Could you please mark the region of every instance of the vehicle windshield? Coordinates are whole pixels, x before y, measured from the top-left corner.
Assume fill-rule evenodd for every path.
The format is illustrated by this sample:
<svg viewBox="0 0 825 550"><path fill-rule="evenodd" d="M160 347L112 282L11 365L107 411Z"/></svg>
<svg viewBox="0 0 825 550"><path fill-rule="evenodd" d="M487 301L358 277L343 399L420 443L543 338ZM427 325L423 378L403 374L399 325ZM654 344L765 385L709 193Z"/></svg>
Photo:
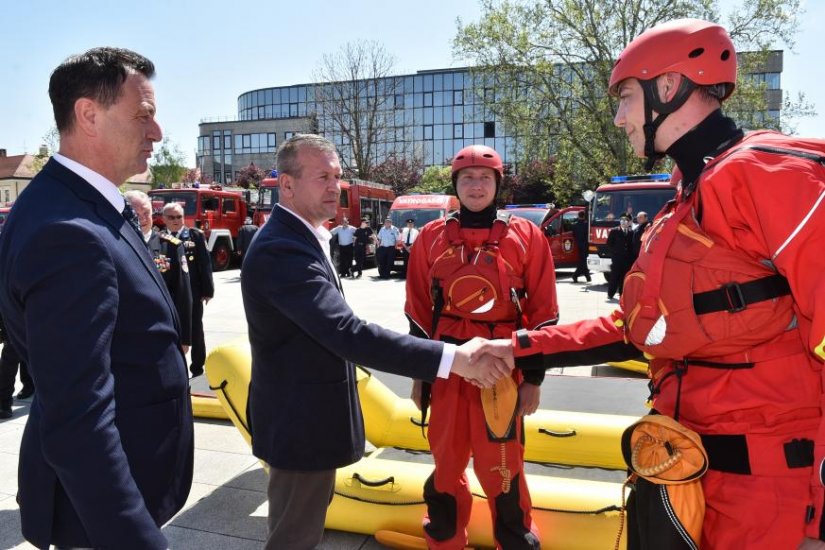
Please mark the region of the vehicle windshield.
<svg viewBox="0 0 825 550"><path fill-rule="evenodd" d="M390 215L393 225L400 228L406 227L406 219L415 219L415 227L419 229L431 221L445 216L445 210L440 208L429 208L425 209L395 209L390 211Z"/></svg>
<svg viewBox="0 0 825 550"><path fill-rule="evenodd" d="M635 218L636 214L641 211L646 212L651 220L659 212L666 202L672 199L675 193L675 188L669 187L660 189L613 190L600 192L597 191L593 200L593 206L592 223L617 224L620 216L626 213Z"/></svg>
<svg viewBox="0 0 825 550"><path fill-rule="evenodd" d="M267 187L259 189L259 193L257 205L258 209L265 210L271 210L274 204L279 203L279 187Z"/></svg>
<svg viewBox="0 0 825 550"><path fill-rule="evenodd" d="M183 208L185 216L192 216L196 214L197 199L197 195L195 191L174 191L172 192L150 193L154 214L158 215L162 214L162 209L165 204L176 202L180 204Z"/></svg>
<svg viewBox="0 0 825 550"><path fill-rule="evenodd" d="M507 209L499 211L501 212L508 213L528 220L539 227L547 214L548 209L525 209L521 210L517 209Z"/></svg>

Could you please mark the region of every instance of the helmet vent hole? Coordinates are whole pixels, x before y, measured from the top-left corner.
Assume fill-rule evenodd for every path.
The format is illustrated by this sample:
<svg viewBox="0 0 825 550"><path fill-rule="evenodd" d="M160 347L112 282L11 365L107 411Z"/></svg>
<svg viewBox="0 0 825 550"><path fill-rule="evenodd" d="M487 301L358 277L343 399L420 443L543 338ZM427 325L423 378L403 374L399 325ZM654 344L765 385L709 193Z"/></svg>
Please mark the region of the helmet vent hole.
<svg viewBox="0 0 825 550"><path fill-rule="evenodd" d="M701 56L704 52L704 48L696 48L688 54L688 57L692 59Z"/></svg>
<svg viewBox="0 0 825 550"><path fill-rule="evenodd" d="M722 52L721 56L720 56L722 61L726 61L729 59L731 54L730 50L727 50L727 49Z"/></svg>

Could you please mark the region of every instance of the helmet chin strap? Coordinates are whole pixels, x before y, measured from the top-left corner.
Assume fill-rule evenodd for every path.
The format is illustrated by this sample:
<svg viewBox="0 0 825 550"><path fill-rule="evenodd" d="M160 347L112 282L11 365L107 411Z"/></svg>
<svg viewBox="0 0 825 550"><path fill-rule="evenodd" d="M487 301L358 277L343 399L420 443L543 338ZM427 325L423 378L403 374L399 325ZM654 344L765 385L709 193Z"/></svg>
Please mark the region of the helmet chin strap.
<svg viewBox="0 0 825 550"><path fill-rule="evenodd" d="M657 78L639 81L644 93L644 101L645 123L643 127L645 142L644 152L646 159L644 168L647 172L651 171L658 160L664 157L663 153L656 151L654 143L657 130L667 117L682 106L696 87L692 81L683 76L679 87L672 100L666 103L661 101L656 85ZM653 120L653 111L660 114Z"/></svg>

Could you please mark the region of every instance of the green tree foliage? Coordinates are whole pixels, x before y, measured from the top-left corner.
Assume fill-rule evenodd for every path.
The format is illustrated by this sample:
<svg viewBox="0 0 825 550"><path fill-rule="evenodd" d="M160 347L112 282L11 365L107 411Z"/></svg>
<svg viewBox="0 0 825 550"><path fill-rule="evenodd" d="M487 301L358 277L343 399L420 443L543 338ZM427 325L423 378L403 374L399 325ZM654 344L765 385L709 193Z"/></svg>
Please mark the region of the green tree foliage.
<svg viewBox="0 0 825 550"><path fill-rule="evenodd" d="M409 159L404 156L391 155L384 161L372 167L372 177L373 181L390 185L396 195L401 195L405 194L412 188L419 184L422 177L423 163L420 158Z"/></svg>
<svg viewBox="0 0 825 550"><path fill-rule="evenodd" d="M264 179L268 172L257 166L253 163L249 163L251 164L238 171L235 183L239 186L247 189L250 188L257 189L262 179Z"/></svg>
<svg viewBox="0 0 825 550"><path fill-rule="evenodd" d="M188 170L184 165L184 156L177 145L172 143L166 136L161 143L160 147L154 154L150 165L150 169L152 177L152 187L157 188L162 184L166 187L171 187L171 184L180 182Z"/></svg>
<svg viewBox="0 0 825 550"><path fill-rule="evenodd" d="M409 192L429 194L432 193L439 193L455 195L455 191L452 184L451 175L451 166L429 166L424 172L418 185L410 189Z"/></svg>
<svg viewBox="0 0 825 550"><path fill-rule="evenodd" d="M764 52L748 58L740 75L736 93L725 106L745 127L764 126L767 121L756 120L765 107L764 84L742 75L765 63L767 51L777 43L792 47L800 13L800 0L746 0L733 6L725 21L721 20L717 2L713 0L481 0L478 22L458 21L458 32L454 42L454 53L474 65L475 93L483 97L486 110L507 126L509 134L518 136L516 153L520 169L526 160L554 157L554 175L549 184L550 192L558 197L578 196L580 191L613 175L642 173L642 162L634 156L622 131L613 125L617 105L615 99L605 93L614 60L627 43L646 29L665 21L683 17L694 17L720 22L727 27L739 50ZM783 101L782 124L813 111L802 95L792 100L788 95Z"/></svg>

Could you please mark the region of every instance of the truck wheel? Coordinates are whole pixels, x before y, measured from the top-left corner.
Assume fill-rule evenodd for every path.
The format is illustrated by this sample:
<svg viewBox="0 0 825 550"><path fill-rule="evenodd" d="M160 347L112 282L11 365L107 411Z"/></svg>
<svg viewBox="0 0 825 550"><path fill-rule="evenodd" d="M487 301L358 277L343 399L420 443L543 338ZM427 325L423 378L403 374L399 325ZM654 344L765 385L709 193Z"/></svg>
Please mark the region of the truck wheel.
<svg viewBox="0 0 825 550"><path fill-rule="evenodd" d="M226 270L229 266L231 258L231 254L227 245L223 243L217 243L212 252L212 259L213 271L221 271Z"/></svg>

